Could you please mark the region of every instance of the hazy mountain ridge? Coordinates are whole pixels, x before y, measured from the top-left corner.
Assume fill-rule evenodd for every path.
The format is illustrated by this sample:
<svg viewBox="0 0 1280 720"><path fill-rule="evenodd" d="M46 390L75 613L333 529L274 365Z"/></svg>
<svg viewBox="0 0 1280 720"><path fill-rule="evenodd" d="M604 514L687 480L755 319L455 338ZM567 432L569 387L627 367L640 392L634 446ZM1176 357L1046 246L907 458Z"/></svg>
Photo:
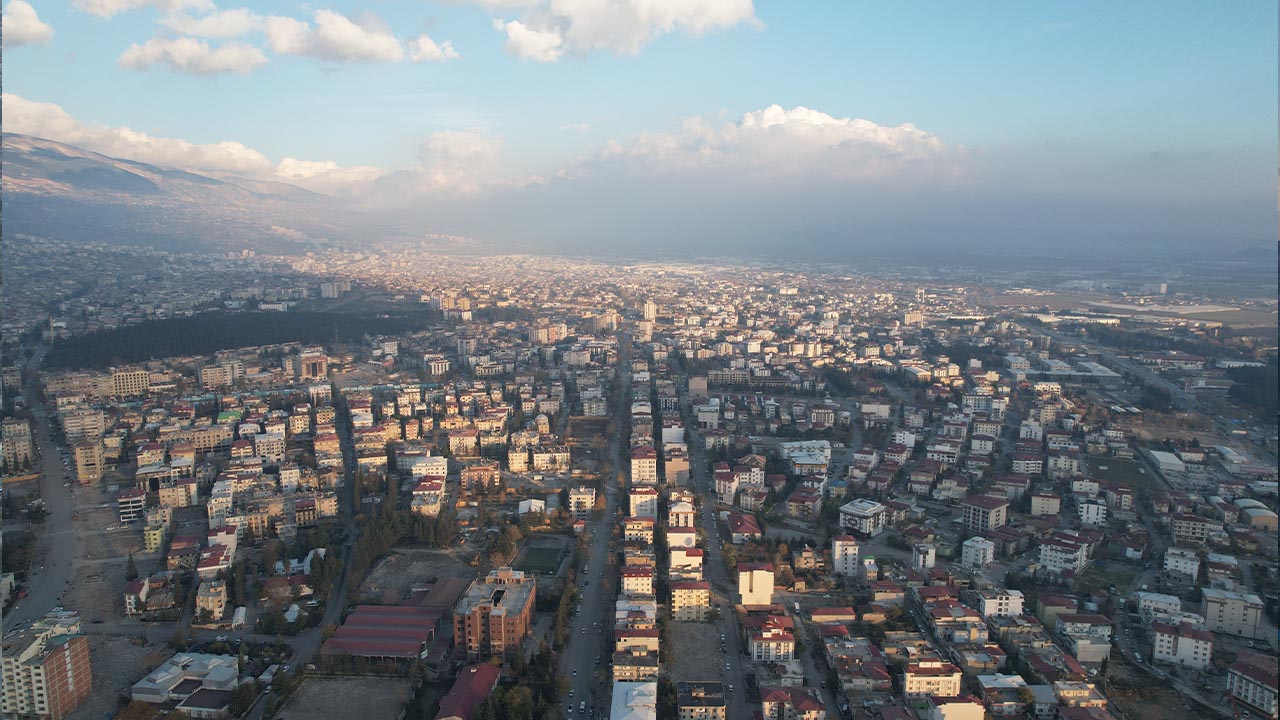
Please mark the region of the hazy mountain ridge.
<svg viewBox="0 0 1280 720"><path fill-rule="evenodd" d="M342 201L282 182L269 182L231 176L217 178L188 171L115 158L37 137L7 133L3 135L4 217L7 231L77 240L153 244L171 249L204 250L226 247L254 247L277 250L296 249L300 243L326 244L350 236L349 220Z"/></svg>

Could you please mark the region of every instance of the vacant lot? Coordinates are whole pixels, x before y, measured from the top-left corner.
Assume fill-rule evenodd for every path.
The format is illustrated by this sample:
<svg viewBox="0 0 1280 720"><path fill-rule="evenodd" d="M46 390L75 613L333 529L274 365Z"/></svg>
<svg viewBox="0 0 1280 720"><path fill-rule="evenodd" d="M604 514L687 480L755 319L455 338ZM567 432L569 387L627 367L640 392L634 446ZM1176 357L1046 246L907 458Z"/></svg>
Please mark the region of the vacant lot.
<svg viewBox="0 0 1280 720"><path fill-rule="evenodd" d="M710 623L688 622L671 622L668 637L674 647L670 657L670 667L671 679L675 682L718 680L724 675L723 669L727 658L720 650L720 645L718 625Z"/></svg>
<svg viewBox="0 0 1280 720"><path fill-rule="evenodd" d="M1113 704L1130 720L1198 720L1210 716L1206 710L1202 710L1196 702L1186 699L1178 692L1168 687L1166 682L1156 679L1140 669L1133 668L1119 653L1114 653L1108 663L1106 693Z"/></svg>
<svg viewBox="0 0 1280 720"><path fill-rule="evenodd" d="M359 718L363 720L395 720L411 696L412 685L410 679L390 678L322 678L308 677L293 694L286 705L274 716L276 720L312 720L316 718Z"/></svg>
<svg viewBox="0 0 1280 720"><path fill-rule="evenodd" d="M1126 593L1130 585L1141 570L1139 565L1115 560L1096 560L1077 580L1077 586L1081 588L1107 588L1114 585L1120 593Z"/></svg>
<svg viewBox="0 0 1280 720"><path fill-rule="evenodd" d="M114 713L119 697L127 692L131 686L172 655L172 651L162 641L154 642L147 646L139 646L132 637L96 635L89 635L90 660L93 673L93 691L89 700L69 716L69 720L93 720Z"/></svg>
<svg viewBox="0 0 1280 720"><path fill-rule="evenodd" d="M1121 458L1106 458L1093 461L1090 466L1090 476L1102 481L1119 483L1137 492L1144 491L1148 492L1163 489L1162 483L1150 472L1139 472L1143 468L1138 461Z"/></svg>
<svg viewBox="0 0 1280 720"><path fill-rule="evenodd" d="M473 555L475 550L457 550L397 549L379 562L366 579L355 596L358 603L393 604L402 602L410 595L414 586L445 577L474 578L477 572L461 557Z"/></svg>

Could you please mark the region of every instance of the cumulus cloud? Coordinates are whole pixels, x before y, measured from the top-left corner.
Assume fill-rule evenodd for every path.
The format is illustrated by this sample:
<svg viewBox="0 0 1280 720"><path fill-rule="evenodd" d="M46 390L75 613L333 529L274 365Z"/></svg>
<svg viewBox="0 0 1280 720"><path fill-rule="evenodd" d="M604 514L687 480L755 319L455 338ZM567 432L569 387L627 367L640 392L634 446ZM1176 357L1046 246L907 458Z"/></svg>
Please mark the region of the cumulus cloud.
<svg viewBox="0 0 1280 720"><path fill-rule="evenodd" d="M5 46L12 47L31 44L47 44L54 34L53 28L41 20L33 6L24 0L10 0L4 7L2 18L3 38Z"/></svg>
<svg viewBox="0 0 1280 720"><path fill-rule="evenodd" d="M427 34L422 34L408 41L410 59L416 62L428 61L435 62L443 62L457 59L461 56L455 51L450 41L445 41L439 44L435 43Z"/></svg>
<svg viewBox="0 0 1280 720"><path fill-rule="evenodd" d="M138 70L145 70L156 64L164 64L174 71L200 75L208 75L228 73L245 74L264 66L268 61L262 51L253 46L240 43L231 43L212 48L204 41L189 37L181 37L176 39L153 38L141 45L134 43L119 57L119 64L123 67Z"/></svg>
<svg viewBox="0 0 1280 720"><path fill-rule="evenodd" d="M73 5L83 11L104 18L109 18L121 12L133 11L149 7L172 13L189 8L200 11L213 11L215 6L212 0L73 0Z"/></svg>
<svg viewBox="0 0 1280 720"><path fill-rule="evenodd" d="M752 0L531 0L521 3L502 0L478 0L479 4L493 10L523 8L523 15L515 21L495 20L494 27L507 35L506 50L519 57L540 62L553 62L569 50L580 53L607 51L622 54L634 54L658 36L674 32L697 36L742 25L762 26L755 14Z"/></svg>
<svg viewBox="0 0 1280 720"><path fill-rule="evenodd" d="M247 8L239 8L214 12L198 18L184 12L174 13L160 20L161 25L182 35L214 39L224 39L238 37L259 30L263 27L264 18Z"/></svg>
<svg viewBox="0 0 1280 720"><path fill-rule="evenodd" d="M180 139L155 137L129 128L84 124L55 104L34 101L6 92L0 99L3 115L0 119L6 131L36 136L64 143L110 156L199 172L228 173L256 179L288 182L319 192L346 194L361 190L384 171L367 166L343 167L331 161L307 161L287 157L277 165L261 152L235 141L195 144Z"/></svg>
<svg viewBox="0 0 1280 720"><path fill-rule="evenodd" d="M508 52L521 58L538 62L553 62L559 59L565 50L563 38L559 29L552 27L540 30L533 29L518 21L503 22L502 20L494 20L494 27L506 33L507 37L505 47Z"/></svg>
<svg viewBox="0 0 1280 720"><path fill-rule="evenodd" d="M501 140L490 136L482 130L456 130L436 131L421 145L418 155L420 165L415 171L420 181L419 188L426 190L444 190L468 193L476 192L497 177L501 156Z"/></svg>
<svg viewBox="0 0 1280 720"><path fill-rule="evenodd" d="M332 161L308 161L286 156L273 171L277 179L304 187L314 191L333 194L349 194L361 192L373 181L385 174L383 169L371 166L354 166L344 167Z"/></svg>
<svg viewBox="0 0 1280 720"><path fill-rule="evenodd" d="M331 10L318 10L313 14L314 26L307 22L280 16L269 16L264 23L269 46L278 53L313 57L318 59L337 62L370 61L400 62L407 55L401 42L382 21L371 15L356 21Z"/></svg>
<svg viewBox="0 0 1280 720"><path fill-rule="evenodd" d="M907 167L939 167L947 164L946 148L939 138L908 123L891 128L860 118L839 118L805 107L785 109L775 104L761 110L745 113L740 121L717 125L703 117L686 119L677 133L643 133L627 142L612 142L596 161L628 161L660 172L718 168L738 171L758 171L771 177L790 174L839 178L861 178L885 175Z"/></svg>

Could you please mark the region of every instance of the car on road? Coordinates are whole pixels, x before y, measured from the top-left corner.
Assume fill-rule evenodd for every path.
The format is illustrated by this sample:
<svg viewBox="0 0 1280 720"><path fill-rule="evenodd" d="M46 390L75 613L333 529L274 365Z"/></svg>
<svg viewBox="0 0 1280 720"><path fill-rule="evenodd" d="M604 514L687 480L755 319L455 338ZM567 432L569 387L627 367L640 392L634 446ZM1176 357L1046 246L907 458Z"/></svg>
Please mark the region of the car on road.
<svg viewBox="0 0 1280 720"><path fill-rule="evenodd" d="M576 668L572 670L572 676L576 677L578 674L578 668L577 670Z"/></svg>
<svg viewBox="0 0 1280 720"><path fill-rule="evenodd" d="M731 669L731 664L727 662L726 661L725 667L726 671L730 671Z"/></svg>

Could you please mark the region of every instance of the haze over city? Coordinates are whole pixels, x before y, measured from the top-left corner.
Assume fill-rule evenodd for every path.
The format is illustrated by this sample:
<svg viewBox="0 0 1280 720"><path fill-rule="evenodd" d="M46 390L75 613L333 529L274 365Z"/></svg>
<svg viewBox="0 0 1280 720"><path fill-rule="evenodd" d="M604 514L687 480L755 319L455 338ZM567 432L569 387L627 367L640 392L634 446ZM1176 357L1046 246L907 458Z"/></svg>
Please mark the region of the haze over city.
<svg viewBox="0 0 1280 720"><path fill-rule="evenodd" d="M754 2L750 0L386 0L288 4L218 0L3 0L0 298L0 720L1279 720L1280 520L1277 253L1277 12L1276 2Z"/></svg>
<svg viewBox="0 0 1280 720"><path fill-rule="evenodd" d="M1221 252L1260 249L1274 258L1276 206L1275 8L1269 3L985 3L979 7L941 3L905 10L890 3L751 4L750 0L641 3L454 2L245 7L211 1L30 3L18 0L6 13L4 129L108 155L243 183L281 182L341 199L316 211L310 196L245 211L278 216L260 229L290 238L459 236L496 250L593 252L598 245L634 253L771 257L782 245L806 258L899 252L1056 254L1067 245L1091 254L1138 256L1158 251L1194 257L1208 242ZM9 222L19 230L49 217L40 203L60 188L26 184L8 173ZM190 211L203 197L180 193L167 210ZM209 234L198 227L156 229L167 238Z"/></svg>

